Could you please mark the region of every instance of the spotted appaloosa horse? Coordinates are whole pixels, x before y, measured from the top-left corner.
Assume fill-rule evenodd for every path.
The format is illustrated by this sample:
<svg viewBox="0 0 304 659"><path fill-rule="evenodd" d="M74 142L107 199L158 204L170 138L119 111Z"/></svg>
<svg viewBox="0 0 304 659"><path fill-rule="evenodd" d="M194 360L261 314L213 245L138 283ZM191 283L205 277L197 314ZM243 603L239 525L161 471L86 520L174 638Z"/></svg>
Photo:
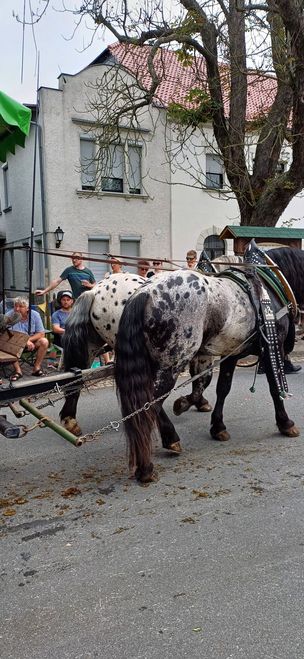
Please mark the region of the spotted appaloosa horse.
<svg viewBox="0 0 304 659"><path fill-rule="evenodd" d="M82 294L76 301L69 315L64 336L64 367L66 371L73 367L78 367L82 369L89 368L95 356L101 349L104 344L114 347L119 322L124 306L136 289L145 283L145 279L136 274L128 273L118 273L109 276L100 282L92 289ZM76 420L76 414L79 392L75 392L67 397L60 413L60 417L65 427L76 435L81 435L81 429Z"/></svg>
<svg viewBox="0 0 304 659"><path fill-rule="evenodd" d="M181 270L168 274L164 274L155 281L151 281L134 293L123 311L116 340L116 359L115 376L123 417L143 407L147 401L151 401L169 392L174 385L178 376L191 360L199 360L201 368L209 366L214 355L227 356L226 360L221 363L216 392L218 397L211 418L211 434L214 439L225 440L230 438L223 420L223 405L231 387L234 370L238 359L249 354L259 355L261 350L260 340L256 328L256 313L247 293L234 282L225 278L210 277L187 271ZM180 439L172 423L164 411L160 400L146 411L127 419L125 426L129 449L130 465L139 481L147 483L156 480L152 460L152 444L151 437L154 427L158 425L164 446L179 445ZM299 436L299 430L288 416L276 385L268 349L265 342L264 363L270 391L274 403L276 423L281 433L290 437ZM285 315L276 321L279 348L282 355L291 349L295 336L289 316ZM260 283L253 276L252 283L252 297L259 297ZM281 307L278 301L269 290L275 310Z"/></svg>
<svg viewBox="0 0 304 659"><path fill-rule="evenodd" d="M66 326L64 342L64 367L66 371L72 367L89 368L95 356L105 343L114 348L119 323L123 309L127 301L138 288L146 284L147 280L135 274L127 273L112 274L99 283L91 290L83 293L76 301L70 313ZM210 412L212 408L208 401L203 397L203 391L208 385L211 379L209 374L193 383L192 393L182 397L176 401L174 412L178 415L187 410L194 404L199 412ZM81 430L76 417L79 392L75 392L67 396L60 414L61 421L68 430L76 435L81 435ZM198 373L201 369L200 359L198 358L190 363L190 372L192 376ZM180 453L180 446L173 443L169 448L172 452ZM152 281L157 281L155 276ZM162 275L158 273L157 278Z"/></svg>

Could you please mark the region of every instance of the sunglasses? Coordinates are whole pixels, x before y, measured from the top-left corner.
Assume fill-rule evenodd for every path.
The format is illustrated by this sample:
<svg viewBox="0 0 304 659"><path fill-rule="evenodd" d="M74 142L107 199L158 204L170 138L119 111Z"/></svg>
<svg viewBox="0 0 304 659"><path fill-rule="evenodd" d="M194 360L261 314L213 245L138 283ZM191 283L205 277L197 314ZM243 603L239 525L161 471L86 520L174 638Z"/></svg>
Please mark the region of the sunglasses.
<svg viewBox="0 0 304 659"><path fill-rule="evenodd" d="M195 261L195 258L191 257L186 257L186 260L189 261Z"/></svg>
<svg viewBox="0 0 304 659"><path fill-rule="evenodd" d="M157 266L162 264L161 263L160 261L153 261L153 266Z"/></svg>

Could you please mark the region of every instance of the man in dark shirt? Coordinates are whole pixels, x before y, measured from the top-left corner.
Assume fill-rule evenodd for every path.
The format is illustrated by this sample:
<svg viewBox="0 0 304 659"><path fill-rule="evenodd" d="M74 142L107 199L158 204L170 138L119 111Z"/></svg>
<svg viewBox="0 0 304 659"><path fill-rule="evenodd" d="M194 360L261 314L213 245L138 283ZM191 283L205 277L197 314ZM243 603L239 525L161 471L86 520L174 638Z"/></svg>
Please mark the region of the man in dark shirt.
<svg viewBox="0 0 304 659"><path fill-rule="evenodd" d="M84 291L93 288L96 282L93 274L91 270L83 265L83 257L81 252L74 252L72 255L72 266L67 267L56 280L53 280L44 290L38 289L35 292L36 295L43 295L59 286L62 281L67 280L71 287L74 299L78 298Z"/></svg>

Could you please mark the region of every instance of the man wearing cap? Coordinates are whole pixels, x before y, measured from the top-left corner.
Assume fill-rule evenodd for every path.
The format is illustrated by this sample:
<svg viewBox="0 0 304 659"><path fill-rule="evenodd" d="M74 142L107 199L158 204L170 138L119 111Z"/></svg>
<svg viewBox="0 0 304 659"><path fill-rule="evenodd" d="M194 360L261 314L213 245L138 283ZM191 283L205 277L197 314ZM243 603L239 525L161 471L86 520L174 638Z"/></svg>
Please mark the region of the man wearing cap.
<svg viewBox="0 0 304 659"><path fill-rule="evenodd" d="M57 295L57 301L60 305L60 309L59 309L52 314L52 330L54 334L54 344L58 346L62 347L62 340L65 332L65 328L66 322L73 305L74 301L73 297L72 292L68 290L60 291Z"/></svg>
<svg viewBox="0 0 304 659"><path fill-rule="evenodd" d="M67 280L71 287L74 299L77 299L84 291L92 288L96 283L94 276L91 270L83 265L83 257L81 252L74 252L71 257L72 261L72 266L67 267L56 280L53 280L44 290L38 289L35 292L36 295L43 295L59 286L62 281Z"/></svg>

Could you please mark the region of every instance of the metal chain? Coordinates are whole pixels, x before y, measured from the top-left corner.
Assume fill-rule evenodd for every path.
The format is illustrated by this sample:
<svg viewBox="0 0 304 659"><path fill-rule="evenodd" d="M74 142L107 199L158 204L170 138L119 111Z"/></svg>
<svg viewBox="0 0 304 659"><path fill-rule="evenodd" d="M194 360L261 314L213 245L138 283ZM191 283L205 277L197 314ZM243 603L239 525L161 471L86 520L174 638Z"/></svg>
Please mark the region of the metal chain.
<svg viewBox="0 0 304 659"><path fill-rule="evenodd" d="M106 425L92 433L89 433L81 437L84 443L92 442L105 432L109 430L115 430L117 433L122 423L145 411L146 412L153 406L168 397L171 393L187 386L201 377L213 370L213 365L200 372L192 377L168 390L163 394L147 402L140 408L120 419L111 421ZM46 392L30 397L32 403L48 396L48 400L44 403L37 405L37 409L43 409L48 406L53 406L60 400L79 392L85 388L88 392L96 383L96 378L90 384L90 376L86 376L87 383L84 378L77 378L73 387L71 384L59 386L58 383L51 389ZM230 357L235 355L236 350L238 350L248 343L257 333L256 329L249 337L240 344L237 348L227 355L219 360L218 365L220 365ZM38 427L43 427L43 419L30 428L26 426L22 426L24 435Z"/></svg>
<svg viewBox="0 0 304 659"><path fill-rule="evenodd" d="M183 382L173 387L165 393L156 398L151 401L148 401L140 408L127 415L119 420L115 420L110 422L105 426L91 433L86 434L81 437L84 443L92 442L105 432L108 430L114 430L118 433L121 424L144 411L147 412L152 406L168 397L173 392L185 387L199 378L213 370L213 366L211 366ZM251 335L238 346L239 347L218 361L218 366L236 353L234 352L239 349L253 338L257 333L256 329Z"/></svg>

